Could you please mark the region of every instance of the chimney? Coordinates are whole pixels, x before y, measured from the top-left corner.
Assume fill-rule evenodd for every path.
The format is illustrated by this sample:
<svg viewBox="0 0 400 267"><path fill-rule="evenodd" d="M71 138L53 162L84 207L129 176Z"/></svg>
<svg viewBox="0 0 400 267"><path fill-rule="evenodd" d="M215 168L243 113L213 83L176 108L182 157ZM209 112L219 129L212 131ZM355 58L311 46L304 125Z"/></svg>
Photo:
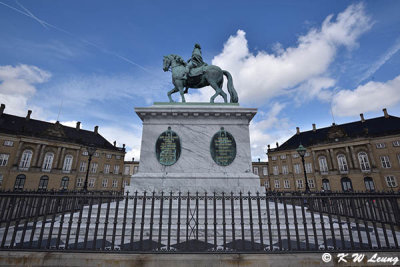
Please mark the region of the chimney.
<svg viewBox="0 0 400 267"><path fill-rule="evenodd" d="M384 116L385 118L389 118L389 115L386 108L383 109Z"/></svg>
<svg viewBox="0 0 400 267"><path fill-rule="evenodd" d="M30 115L31 117L32 110L28 110L27 117L26 115L26 120L30 120Z"/></svg>
<svg viewBox="0 0 400 267"><path fill-rule="evenodd" d="M269 151L270 148L270 144L267 145Z"/></svg>
<svg viewBox="0 0 400 267"><path fill-rule="evenodd" d="M94 133L97 134L98 134L98 130L99 126L95 126L94 129Z"/></svg>
<svg viewBox="0 0 400 267"><path fill-rule="evenodd" d="M82 123L78 121L76 124L76 130L80 130L80 124Z"/></svg>
<svg viewBox="0 0 400 267"><path fill-rule="evenodd" d="M133 163L135 158L133 157L132 157L132 161Z"/></svg>
<svg viewBox="0 0 400 267"><path fill-rule="evenodd" d="M116 147L116 141L113 142L114 147Z"/></svg>
<svg viewBox="0 0 400 267"><path fill-rule="evenodd" d="M260 162L260 158L258 158L258 162Z"/></svg>
<svg viewBox="0 0 400 267"><path fill-rule="evenodd" d="M300 133L300 128L298 127L296 127L296 134L299 135Z"/></svg>
<svg viewBox="0 0 400 267"><path fill-rule="evenodd" d="M278 148L279 147L279 143L277 141L276 143L276 147Z"/></svg>
<svg viewBox="0 0 400 267"><path fill-rule="evenodd" d="M1 104L0 111L0 117L4 112L5 108L5 104Z"/></svg>
<svg viewBox="0 0 400 267"><path fill-rule="evenodd" d="M363 122L364 124L365 121L363 113L360 114L361 122Z"/></svg>
<svg viewBox="0 0 400 267"><path fill-rule="evenodd" d="M313 132L316 132L316 124L314 122L312 125L313 128Z"/></svg>
<svg viewBox="0 0 400 267"><path fill-rule="evenodd" d="M123 148L125 148L125 144L123 144Z"/></svg>

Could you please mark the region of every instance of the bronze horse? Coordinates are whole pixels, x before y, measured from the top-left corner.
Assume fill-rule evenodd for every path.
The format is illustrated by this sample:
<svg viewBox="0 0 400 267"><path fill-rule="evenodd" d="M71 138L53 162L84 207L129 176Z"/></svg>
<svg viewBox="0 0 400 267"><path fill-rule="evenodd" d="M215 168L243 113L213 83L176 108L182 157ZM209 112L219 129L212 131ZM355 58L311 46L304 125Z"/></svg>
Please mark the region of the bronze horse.
<svg viewBox="0 0 400 267"><path fill-rule="evenodd" d="M170 102L174 102L171 96L174 93L179 92L182 98L182 102L186 102L185 99L184 94L187 93L188 88L193 88L198 89L209 85L215 90L215 94L210 98L210 103L214 103L215 98L219 95L223 97L225 103L227 103L227 94L222 90L223 80L223 75L227 76L228 82L227 86L230 97L230 103L238 103L238 96L236 91L233 85L232 77L228 71L223 70L217 66L213 65L209 65L203 66L203 73L197 77L189 77L185 79L186 66L186 62L178 55L170 54L172 55L164 56L163 63L163 70L167 71L171 69L172 75L172 81L175 87L167 93L170 101ZM186 89L184 92L184 87Z"/></svg>

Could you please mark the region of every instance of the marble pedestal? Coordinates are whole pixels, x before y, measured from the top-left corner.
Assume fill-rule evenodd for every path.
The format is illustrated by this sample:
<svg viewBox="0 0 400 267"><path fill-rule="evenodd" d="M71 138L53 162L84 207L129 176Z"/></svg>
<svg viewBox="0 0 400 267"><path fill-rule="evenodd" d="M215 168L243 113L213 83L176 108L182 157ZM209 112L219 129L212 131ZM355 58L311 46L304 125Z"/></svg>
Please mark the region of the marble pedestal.
<svg viewBox="0 0 400 267"><path fill-rule="evenodd" d="M264 190L260 185L260 178L252 173L249 131L249 123L256 113L258 109L250 108L243 108L236 104L182 103L156 103L150 107L134 108L137 114L143 122L140 165L138 173L132 176L130 186L125 189L131 192L137 191L174 192L223 192L260 192ZM210 143L214 134L222 128L232 134L236 143L236 157L229 166L221 166L214 162L210 152ZM177 162L170 166L166 166L159 163L156 156L155 146L158 136L170 127L179 136L181 144L181 154Z"/></svg>

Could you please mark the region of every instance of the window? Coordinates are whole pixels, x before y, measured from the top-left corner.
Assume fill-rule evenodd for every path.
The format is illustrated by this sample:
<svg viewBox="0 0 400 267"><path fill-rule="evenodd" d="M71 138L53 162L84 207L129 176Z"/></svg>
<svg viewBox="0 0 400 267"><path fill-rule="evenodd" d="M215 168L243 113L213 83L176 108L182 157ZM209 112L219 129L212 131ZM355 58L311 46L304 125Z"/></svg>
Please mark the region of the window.
<svg viewBox="0 0 400 267"><path fill-rule="evenodd" d="M269 180L265 180L264 183L264 187L266 188L270 188L270 185Z"/></svg>
<svg viewBox="0 0 400 267"><path fill-rule="evenodd" d="M299 158L299 154L297 153L293 154L292 153L292 158Z"/></svg>
<svg viewBox="0 0 400 267"><path fill-rule="evenodd" d="M397 158L399 162L400 165L400 154L397 154Z"/></svg>
<svg viewBox="0 0 400 267"><path fill-rule="evenodd" d="M397 140L392 142L394 147L399 147L400 145L400 140Z"/></svg>
<svg viewBox="0 0 400 267"><path fill-rule="evenodd" d="M127 187L128 185L129 187L129 181L125 180L123 182L123 188Z"/></svg>
<svg viewBox="0 0 400 267"><path fill-rule="evenodd" d="M63 177L61 180L60 189L64 190L68 189L69 179L68 177Z"/></svg>
<svg viewBox="0 0 400 267"><path fill-rule="evenodd" d="M318 158L320 170L321 174L326 174L328 173L328 169L327 160L325 156L321 156Z"/></svg>
<svg viewBox="0 0 400 267"><path fill-rule="evenodd" d="M84 156L88 156L88 150L87 152L86 150L82 152L83 157Z"/></svg>
<svg viewBox="0 0 400 267"><path fill-rule="evenodd" d="M110 164L104 164L104 174L109 174L110 170Z"/></svg>
<svg viewBox="0 0 400 267"><path fill-rule="evenodd" d="M380 149L385 148L385 143L377 143L376 146L376 148Z"/></svg>
<svg viewBox="0 0 400 267"><path fill-rule="evenodd" d="M32 151L30 150L25 150L22 155L19 167L22 170L28 170L30 166L30 164L32 157Z"/></svg>
<svg viewBox="0 0 400 267"><path fill-rule="evenodd" d="M47 176L42 176L40 179L38 189L41 190L46 190L48 185L49 177Z"/></svg>
<svg viewBox="0 0 400 267"><path fill-rule="evenodd" d="M310 156L310 152L306 152L305 155L305 157L309 157Z"/></svg>
<svg viewBox="0 0 400 267"><path fill-rule="evenodd" d="M263 167L262 170L263 170L263 174L264 176L268 176L268 168L267 167Z"/></svg>
<svg viewBox="0 0 400 267"><path fill-rule="evenodd" d="M120 166L118 165L114 165L114 174L118 174L119 172L119 170Z"/></svg>
<svg viewBox="0 0 400 267"><path fill-rule="evenodd" d="M100 156L99 152L95 152L94 155L94 157L99 157Z"/></svg>
<svg viewBox="0 0 400 267"><path fill-rule="evenodd" d="M77 181L76 186L78 187L82 187L83 182L83 178L78 178Z"/></svg>
<svg viewBox="0 0 400 267"><path fill-rule="evenodd" d="M107 187L108 183L108 179L103 179L102 182L102 187Z"/></svg>
<svg viewBox="0 0 400 267"><path fill-rule="evenodd" d="M90 172L92 173L96 173L97 171L98 163L92 163L91 166Z"/></svg>
<svg viewBox="0 0 400 267"><path fill-rule="evenodd" d="M370 171L370 166L367 154L366 152L359 152L358 155L358 157L360 165L360 169L363 171Z"/></svg>
<svg viewBox="0 0 400 267"><path fill-rule="evenodd" d="M119 160L121 159L121 156L120 155L116 155L116 159Z"/></svg>
<svg viewBox="0 0 400 267"><path fill-rule="evenodd" d="M125 175L129 175L130 169L130 167L129 166L125 166L124 169L124 173Z"/></svg>
<svg viewBox="0 0 400 267"><path fill-rule="evenodd" d="M42 169L42 171L46 171L47 172L51 171L53 161L54 157L54 154L50 152L48 152L47 154L46 152L44 159Z"/></svg>
<svg viewBox="0 0 400 267"><path fill-rule="evenodd" d="M273 173L274 175L278 175L279 173L278 166L273 166Z"/></svg>
<svg viewBox="0 0 400 267"><path fill-rule="evenodd" d="M26 178L26 176L22 174L19 174L16 178L14 186L14 190L22 190L24 187L25 182Z"/></svg>
<svg viewBox="0 0 400 267"><path fill-rule="evenodd" d="M367 191L371 192L375 191L375 188L373 180L371 177L365 177L364 180L365 186Z"/></svg>
<svg viewBox="0 0 400 267"><path fill-rule="evenodd" d="M345 177L341 179L342 188L344 192L348 192L353 191L352 183L350 179L346 177Z"/></svg>
<svg viewBox="0 0 400 267"><path fill-rule="evenodd" d="M276 160L278 158L275 156L271 156L271 160Z"/></svg>
<svg viewBox="0 0 400 267"><path fill-rule="evenodd" d="M95 180L96 179L93 178L89 179L89 181L88 186L92 188L93 188L95 184Z"/></svg>
<svg viewBox="0 0 400 267"><path fill-rule="evenodd" d="M79 171L81 172L85 172L86 168L86 162L81 162L80 165Z"/></svg>
<svg viewBox="0 0 400 267"><path fill-rule="evenodd" d="M9 156L9 154L0 154L0 166L6 166L8 162Z"/></svg>
<svg viewBox="0 0 400 267"><path fill-rule="evenodd" d="M285 155L280 155L280 159L284 160L285 158L286 160L286 155L284 154Z"/></svg>
<svg viewBox="0 0 400 267"><path fill-rule="evenodd" d="M296 163L298 164L294 164L293 166L295 175L296 174L300 174L300 164Z"/></svg>
<svg viewBox="0 0 400 267"><path fill-rule="evenodd" d="M3 180L3 176L4 175L0 174L0 188L2 186Z"/></svg>
<svg viewBox="0 0 400 267"><path fill-rule="evenodd" d="M384 168L391 168L390 159L389 161L389 156L385 155L386 156L382 156L380 157L383 169Z"/></svg>
<svg viewBox="0 0 400 267"><path fill-rule="evenodd" d="M72 155L66 155L64 161L63 168L63 172L68 173L70 172L72 167L73 157Z"/></svg>
<svg viewBox="0 0 400 267"><path fill-rule="evenodd" d="M315 189L315 184L313 179L309 179L308 182L309 188L313 189L314 187Z"/></svg>
<svg viewBox="0 0 400 267"><path fill-rule="evenodd" d="M286 175L289 173L288 170L288 166L287 165L283 165L282 168L282 172L285 176Z"/></svg>
<svg viewBox="0 0 400 267"><path fill-rule="evenodd" d="M322 182L322 188L324 191L328 191L332 190L330 188L330 184L328 179L323 179Z"/></svg>
<svg viewBox="0 0 400 267"><path fill-rule="evenodd" d="M275 180L275 188L280 188L280 180Z"/></svg>
<svg viewBox="0 0 400 267"><path fill-rule="evenodd" d="M112 182L112 186L113 188L117 188L118 186L118 181L114 179Z"/></svg>
<svg viewBox="0 0 400 267"><path fill-rule="evenodd" d="M106 158L109 159L113 158L112 157L112 155L110 154L106 154Z"/></svg>
<svg viewBox="0 0 400 267"><path fill-rule="evenodd" d="M347 173L348 171L348 167L347 163L346 158L343 154L339 154L337 157L338 162L339 166L339 171L342 173Z"/></svg>
<svg viewBox="0 0 400 267"><path fill-rule="evenodd" d="M301 179L297 180L297 188L299 189L303 188L303 180L299 180Z"/></svg>
<svg viewBox="0 0 400 267"><path fill-rule="evenodd" d="M289 187L290 189L290 181L288 180L284 180L284 188L288 189Z"/></svg>
<svg viewBox="0 0 400 267"><path fill-rule="evenodd" d="M388 187L393 188L393 187L397 187L397 182L396 177L395 177L391 175L390 176L386 176L385 179Z"/></svg>
<svg viewBox="0 0 400 267"><path fill-rule="evenodd" d="M306 163L305 165L306 173L312 173L312 163Z"/></svg>
<svg viewBox="0 0 400 267"><path fill-rule="evenodd" d="M12 147L14 143L13 141L9 140L5 140L4 142L4 146L11 146Z"/></svg>
<svg viewBox="0 0 400 267"><path fill-rule="evenodd" d="M134 166L134 173L137 173L138 171L138 166Z"/></svg>
<svg viewBox="0 0 400 267"><path fill-rule="evenodd" d="M255 175L259 175L259 171L258 167L253 167L253 172Z"/></svg>

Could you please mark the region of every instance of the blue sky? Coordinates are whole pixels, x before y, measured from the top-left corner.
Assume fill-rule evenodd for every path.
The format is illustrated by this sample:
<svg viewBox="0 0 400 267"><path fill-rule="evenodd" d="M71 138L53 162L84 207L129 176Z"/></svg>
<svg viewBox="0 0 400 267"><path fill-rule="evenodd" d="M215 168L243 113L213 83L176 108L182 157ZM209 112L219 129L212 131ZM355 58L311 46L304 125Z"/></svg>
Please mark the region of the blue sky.
<svg viewBox="0 0 400 267"><path fill-rule="evenodd" d="M281 143L294 133L297 125L302 130L310 130L313 122L319 127L329 126L332 122L341 123L358 120L361 112L367 118L382 116L382 108L387 108L390 114L400 117L400 1L250 1L100 1L0 0L0 102L6 104L6 113L25 115L28 108L33 110L32 118L52 121L59 120L66 125L73 125L80 120L84 129L92 130L95 125L99 125L99 132L111 142L116 140L119 145L126 144L128 148L127 158L140 156L141 122L134 112L134 107L150 106L154 102L168 101L166 94L172 87L170 73L162 70L162 56L173 53L189 59L194 43L201 43L204 61L220 66L232 73L241 106L258 108L259 112L250 126L253 159L266 159L265 148L267 144ZM189 101L208 101L212 89L206 89L190 91Z"/></svg>

